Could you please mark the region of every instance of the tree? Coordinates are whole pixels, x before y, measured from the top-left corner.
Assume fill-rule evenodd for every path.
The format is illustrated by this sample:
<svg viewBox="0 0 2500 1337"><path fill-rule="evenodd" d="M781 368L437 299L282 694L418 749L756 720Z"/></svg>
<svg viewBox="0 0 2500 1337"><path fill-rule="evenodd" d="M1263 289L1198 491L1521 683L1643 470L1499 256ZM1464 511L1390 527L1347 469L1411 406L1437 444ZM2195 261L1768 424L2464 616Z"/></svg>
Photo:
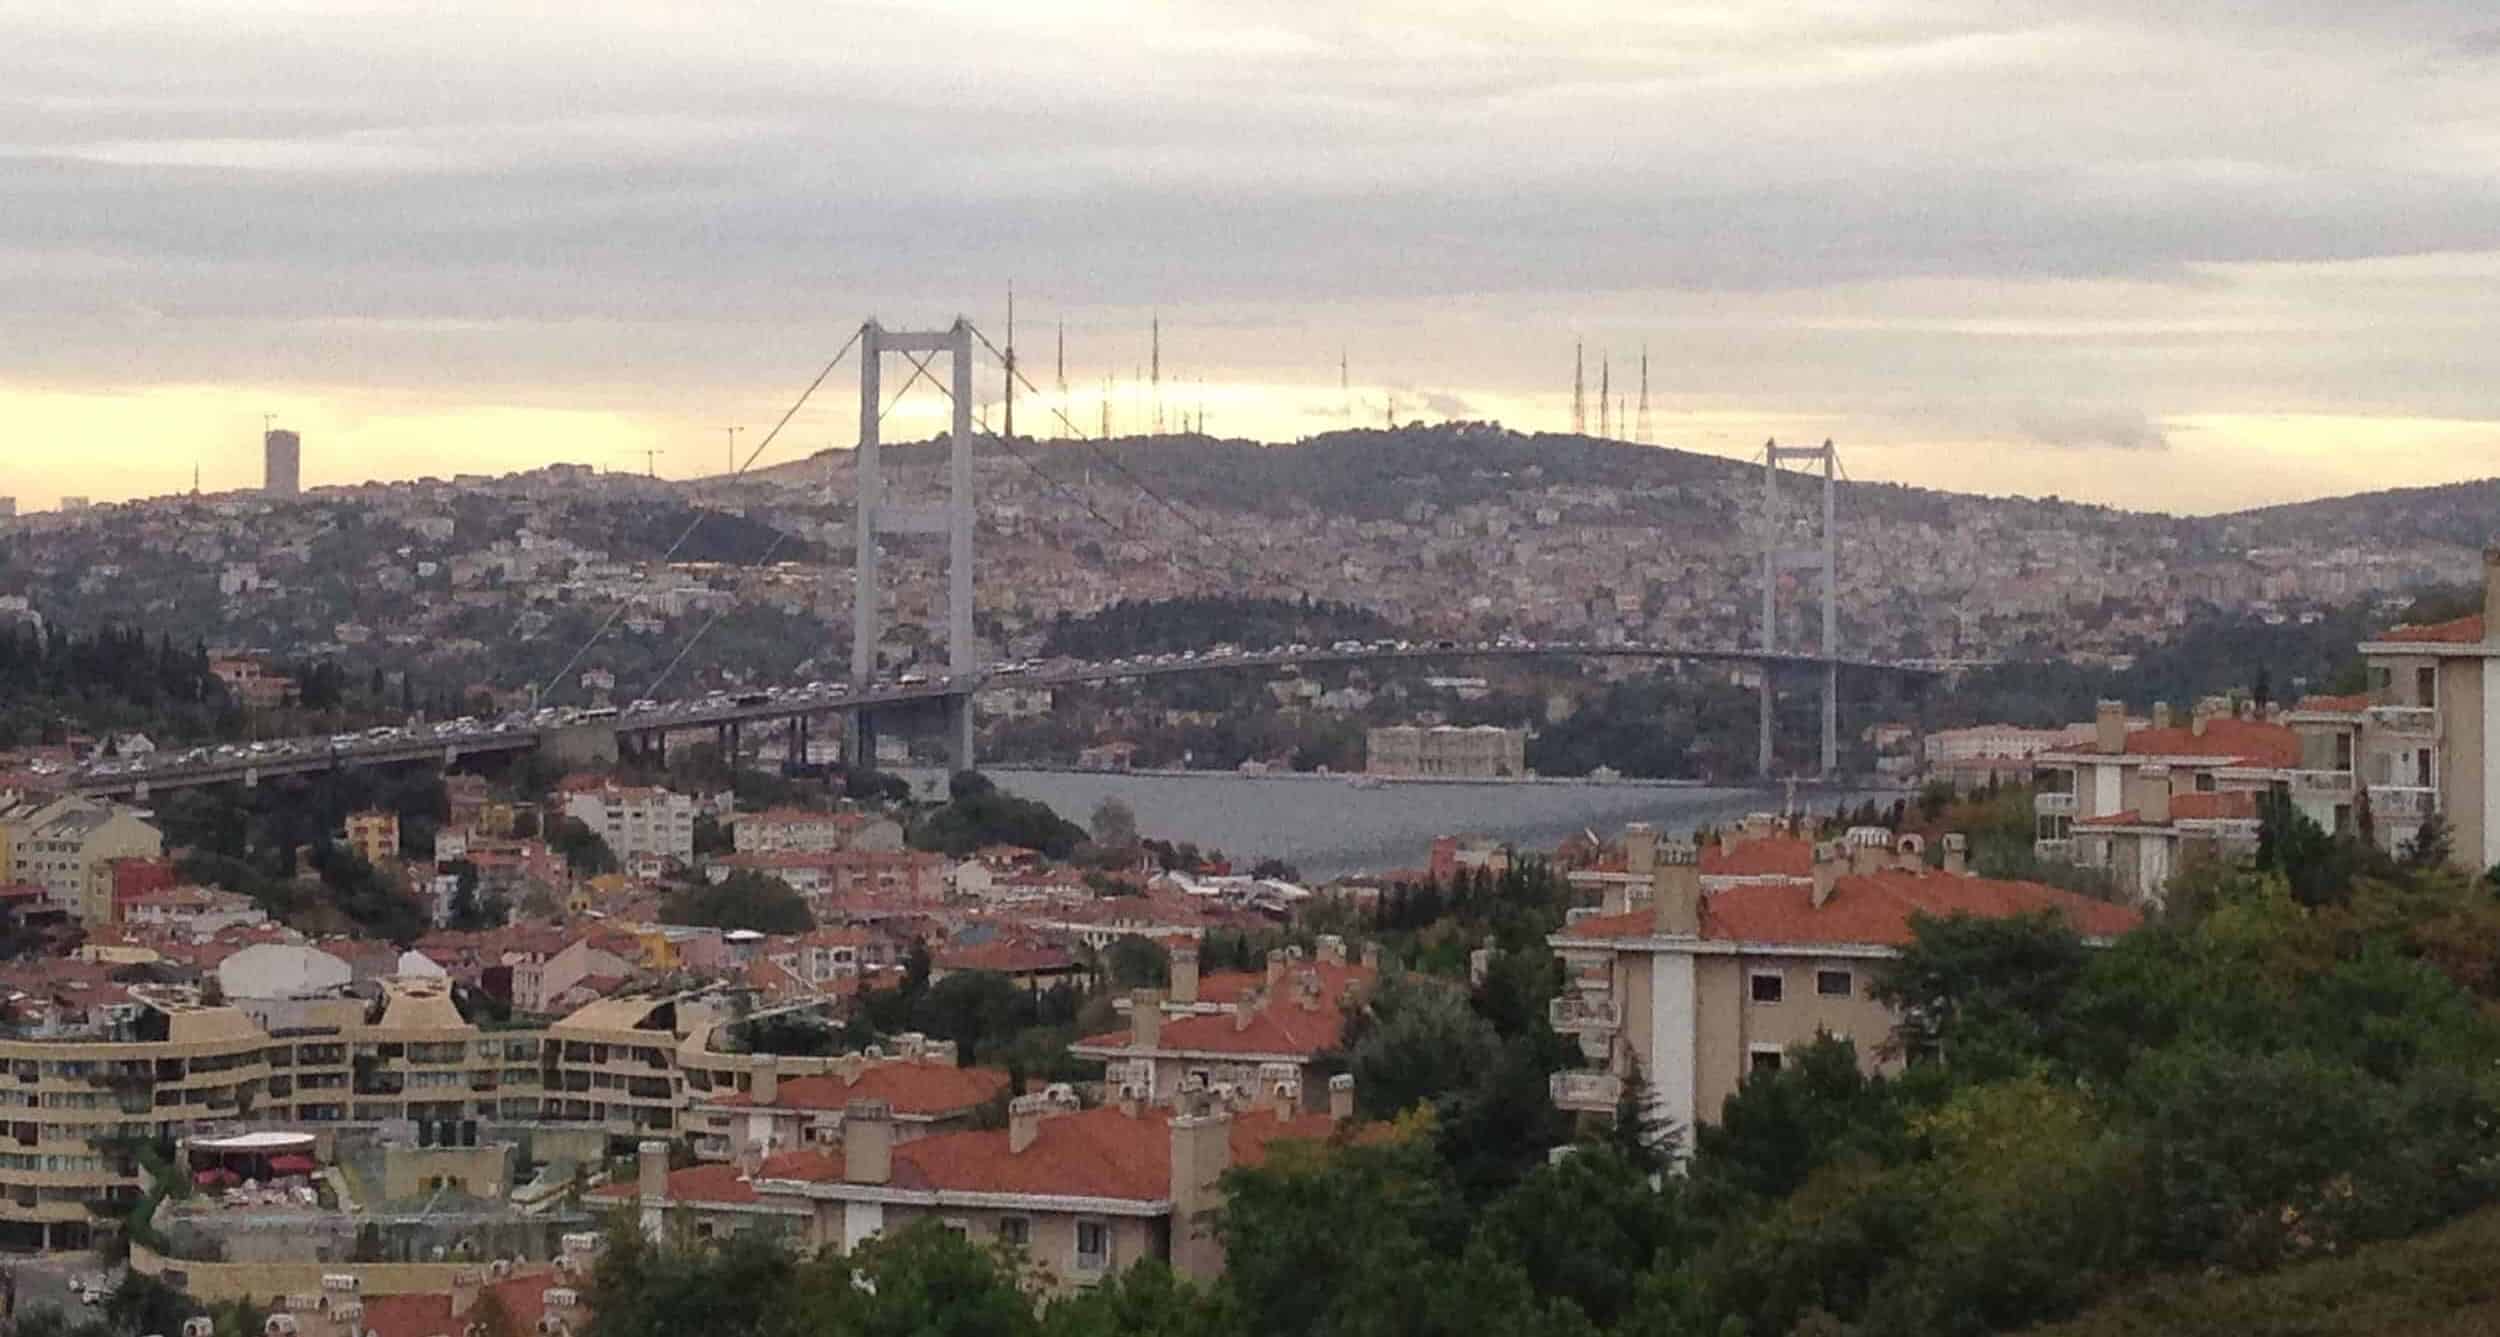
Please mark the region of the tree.
<svg viewBox="0 0 2500 1337"><path fill-rule="evenodd" d="M1113 941L1104 956L1113 984L1122 989L1162 987L1170 982L1170 958L1168 952L1158 943L1137 934L1126 934Z"/></svg>
<svg viewBox="0 0 2500 1337"><path fill-rule="evenodd" d="M1106 796L1094 808L1089 823L1089 830L1094 843L1106 850L1123 852L1135 849L1139 843L1139 833L1135 814L1128 804L1115 796Z"/></svg>
<svg viewBox="0 0 2500 1337"><path fill-rule="evenodd" d="M1377 988L1349 1057L1358 1099L1372 1117L1389 1117L1470 1086L1494 1065L1500 1041L1490 1026L1472 1010L1464 993L1446 982L1410 974L1390 977Z"/></svg>
<svg viewBox="0 0 2500 1337"><path fill-rule="evenodd" d="M802 934L816 925L805 898L777 878L742 869L715 884L706 882L673 890L662 897L661 918L666 923L700 925L773 934Z"/></svg>
<svg viewBox="0 0 2500 1337"><path fill-rule="evenodd" d="M2422 820L2412 838L2406 842L2401 853L2401 860L2409 869L2424 870L2444 867L2451 862L2454 852L2453 829L2442 813L2433 808Z"/></svg>
<svg viewBox="0 0 2500 1337"><path fill-rule="evenodd" d="M713 815L707 813L696 816L692 836L694 854L701 856L725 854L734 850L734 839L730 828Z"/></svg>
<svg viewBox="0 0 2500 1337"><path fill-rule="evenodd" d="M546 840L549 848L564 858L569 869L575 876L592 876L616 871L620 863L603 837L580 819L568 815L555 818L548 827Z"/></svg>
<svg viewBox="0 0 2500 1337"><path fill-rule="evenodd" d="M1683 1133L1659 1112L1656 1095L1637 1059L1622 1073L1620 1094L1606 1143L1625 1164L1643 1175L1655 1174L1665 1169Z"/></svg>

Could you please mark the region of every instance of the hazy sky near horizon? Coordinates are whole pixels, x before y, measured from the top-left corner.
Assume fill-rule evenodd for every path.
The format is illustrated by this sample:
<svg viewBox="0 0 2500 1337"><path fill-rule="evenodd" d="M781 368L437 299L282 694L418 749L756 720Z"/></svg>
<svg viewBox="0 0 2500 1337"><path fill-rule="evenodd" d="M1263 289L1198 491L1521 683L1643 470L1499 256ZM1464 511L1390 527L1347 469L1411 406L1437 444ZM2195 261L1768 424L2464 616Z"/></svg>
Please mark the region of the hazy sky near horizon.
<svg viewBox="0 0 2500 1337"><path fill-rule="evenodd" d="M1276 440L1397 415L1568 427L1574 340L1630 408L1645 346L1656 439L1729 454L1781 437L1838 439L1853 476L2199 512L2500 471L2500 10L2468 0L1812 0L1774 5L1470 3L1466 0L608 3L574 14L461 0L199 0L172 6L37 0L0 11L0 491L39 507L66 493L104 498L257 484L263 412L305 433L307 483L521 468L561 459L682 476L721 469L728 423L760 433L866 314L910 326L968 314L996 337L1015 282L1022 365L1049 391L1062 320L1073 418L1144 428L1148 317L1161 314L1166 416L1204 410L1214 433ZM855 390L843 371L764 462L854 439ZM925 389L896 410L896 434L934 427L944 406Z"/></svg>

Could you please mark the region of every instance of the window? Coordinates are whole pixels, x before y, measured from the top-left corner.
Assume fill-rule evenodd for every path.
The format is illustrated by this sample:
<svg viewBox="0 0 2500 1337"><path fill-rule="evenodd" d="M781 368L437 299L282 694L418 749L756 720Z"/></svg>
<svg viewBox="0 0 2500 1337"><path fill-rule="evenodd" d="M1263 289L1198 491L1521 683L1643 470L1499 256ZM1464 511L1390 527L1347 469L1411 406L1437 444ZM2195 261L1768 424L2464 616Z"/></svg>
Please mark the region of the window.
<svg viewBox="0 0 2500 1337"><path fill-rule="evenodd" d="M998 1235L1001 1243L1020 1248L1026 1247L1030 1244L1031 1223L1029 1218L1021 1216L1004 1216L998 1221Z"/></svg>
<svg viewBox="0 0 2500 1337"><path fill-rule="evenodd" d="M2211 793L2216 791L2217 785L2217 778L2213 771L2200 771L2195 774L2194 781L2195 792L2202 793Z"/></svg>
<svg viewBox="0 0 2500 1337"><path fill-rule="evenodd" d="M1784 975L1777 971L1757 971L1750 975L1750 999L1757 1004L1779 1004L1784 998Z"/></svg>
<svg viewBox="0 0 2500 1337"><path fill-rule="evenodd" d="M1820 996L1828 998L1846 998L1852 996L1854 989L1854 979L1851 971L1837 969L1824 969L1817 972L1817 991Z"/></svg>
<svg viewBox="0 0 2500 1337"><path fill-rule="evenodd" d="M2420 707L2434 707L2437 703L2437 668L2433 666L2421 666L2416 668L2415 700L2414 704Z"/></svg>
<svg viewBox="0 0 2500 1337"><path fill-rule="evenodd" d="M1110 1232L1107 1223L1099 1220L1081 1220L1076 1223L1076 1267L1082 1271L1101 1271L1108 1267L1110 1259Z"/></svg>
<svg viewBox="0 0 2500 1337"><path fill-rule="evenodd" d="M947 1218L942 1223L942 1229L947 1233L958 1238L969 1238L969 1223L961 1218Z"/></svg>
<svg viewBox="0 0 2500 1337"><path fill-rule="evenodd" d="M1780 1050L1765 1047L1752 1050L1749 1055L1749 1069L1752 1074L1773 1074L1781 1070L1783 1057Z"/></svg>

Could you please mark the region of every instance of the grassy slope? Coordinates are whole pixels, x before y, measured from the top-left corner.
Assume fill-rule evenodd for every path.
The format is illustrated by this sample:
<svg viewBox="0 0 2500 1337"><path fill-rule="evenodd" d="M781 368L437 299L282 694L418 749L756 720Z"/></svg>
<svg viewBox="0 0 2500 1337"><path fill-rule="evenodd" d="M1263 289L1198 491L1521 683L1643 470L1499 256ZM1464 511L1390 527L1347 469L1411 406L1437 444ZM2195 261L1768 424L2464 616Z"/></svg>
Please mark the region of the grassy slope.
<svg viewBox="0 0 2500 1337"><path fill-rule="evenodd" d="M2162 1337L2193 1334L2229 1334L2262 1337L2464 1337L2500 1333L2500 1209L2494 1207L2415 1238L2369 1247L2347 1258L2307 1264L2267 1276L2218 1279L2184 1278L2159 1282L2116 1298L2068 1323L2033 1330L2029 1337Z"/></svg>

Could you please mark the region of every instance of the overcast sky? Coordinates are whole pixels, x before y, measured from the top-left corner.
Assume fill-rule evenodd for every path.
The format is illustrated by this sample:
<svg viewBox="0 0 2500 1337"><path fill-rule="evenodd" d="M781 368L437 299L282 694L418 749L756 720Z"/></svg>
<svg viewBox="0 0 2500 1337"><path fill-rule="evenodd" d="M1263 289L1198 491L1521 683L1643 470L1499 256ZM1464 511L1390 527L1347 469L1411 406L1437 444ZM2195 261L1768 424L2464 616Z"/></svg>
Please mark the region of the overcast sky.
<svg viewBox="0 0 2500 1337"><path fill-rule="evenodd" d="M765 427L863 317L936 325L959 311L1003 337L1005 287L1017 286L1021 361L1048 390L1062 320L1074 418L1146 426L1147 320L1160 312L1167 418L1204 407L1211 431L1277 440L1396 413L1567 428L1575 340L1631 406L1645 346L1656 439L1731 454L1776 436L1838 439L1853 476L2198 511L2500 471L2500 14L2485 0L1796 0L1751 6L1338 0L528 5L32 0L0 11L0 490L38 507L67 492L103 497L257 484L262 413L304 431L308 483L517 468L563 459L682 476L721 468L728 424ZM857 404L846 372L765 461L853 440ZM921 390L894 430L933 425L944 406Z"/></svg>

